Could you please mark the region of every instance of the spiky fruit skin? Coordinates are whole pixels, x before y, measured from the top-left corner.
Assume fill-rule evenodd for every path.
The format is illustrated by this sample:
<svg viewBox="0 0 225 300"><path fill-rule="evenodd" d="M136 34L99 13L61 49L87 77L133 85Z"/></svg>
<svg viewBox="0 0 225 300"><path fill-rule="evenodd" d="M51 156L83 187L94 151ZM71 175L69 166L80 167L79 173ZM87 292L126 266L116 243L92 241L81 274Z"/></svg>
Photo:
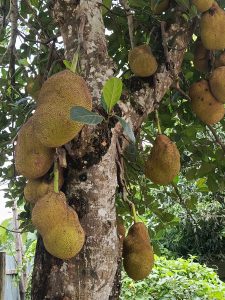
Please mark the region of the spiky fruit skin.
<svg viewBox="0 0 225 300"><path fill-rule="evenodd" d="M139 222L132 225L128 232L128 234L124 240L123 245L123 262L124 268L128 276L134 280L141 280L148 276L152 269L154 264L154 255L147 229L143 223Z"/></svg>
<svg viewBox="0 0 225 300"><path fill-rule="evenodd" d="M79 133L83 126L83 124L74 121L70 119L70 111L73 106L81 106L89 110L92 110L92 99L89 91L84 79L68 70L65 70L54 75L47 80L43 85L39 95L38 102L39 104L37 110L34 115L36 135L43 145L47 147L58 147L65 144L70 141Z"/></svg>
<svg viewBox="0 0 225 300"><path fill-rule="evenodd" d="M150 179L154 183L158 184L165 185L169 184L180 171L180 155L178 150L176 146L166 135L161 134L157 136L150 153L149 157L146 162L145 169L145 173L146 177Z"/></svg>
<svg viewBox="0 0 225 300"><path fill-rule="evenodd" d="M220 102L224 104L225 102L225 66L221 66L223 67L216 68L212 73L209 79L209 83L211 91L215 98Z"/></svg>
<svg viewBox="0 0 225 300"><path fill-rule="evenodd" d="M28 180L28 181L25 186L24 191L24 196L26 201L30 203L34 204L41 198L46 194L51 191L53 192L54 190L54 178L49 182L42 178L37 178L39 179ZM59 180L58 184L59 190L60 190L64 182L64 180L62 170L59 173Z"/></svg>
<svg viewBox="0 0 225 300"><path fill-rule="evenodd" d="M192 0L192 4L194 4L199 12L204 12L208 10L212 7L214 0Z"/></svg>
<svg viewBox="0 0 225 300"><path fill-rule="evenodd" d="M200 22L200 33L202 42L205 48L211 50L220 50L225 48L225 37L224 33L225 23L225 11L219 7L217 3L214 2L211 8L206 12L202 15Z"/></svg>
<svg viewBox="0 0 225 300"><path fill-rule="evenodd" d="M223 52L219 55L220 56L216 58L215 61L215 68L222 67L220 66L225 66L225 52Z"/></svg>
<svg viewBox="0 0 225 300"><path fill-rule="evenodd" d="M195 45L194 58L193 62L194 64L195 69L201 72L205 73L209 71L210 53L210 51L206 49L203 45L201 41L197 41Z"/></svg>
<svg viewBox="0 0 225 300"><path fill-rule="evenodd" d="M165 11L169 8L169 2L171 1L167 0L161 0L161 2L160 2L157 0L151 0L151 9L153 13L157 15L160 14Z"/></svg>
<svg viewBox="0 0 225 300"><path fill-rule="evenodd" d="M55 191L50 191L37 201L32 211L32 222L40 234L44 236L47 232L51 230L56 226L63 223L68 221L74 213L73 209L68 206L66 202L66 198L63 192L58 193L53 192Z"/></svg>
<svg viewBox="0 0 225 300"><path fill-rule="evenodd" d="M24 191L24 196L26 201L30 203L35 204L39 198L43 197L48 191L49 187L49 185L45 182L43 180L37 179L32 179L34 180L29 180L25 186Z"/></svg>
<svg viewBox="0 0 225 300"><path fill-rule="evenodd" d="M44 245L47 251L52 255L56 257L64 260L69 259L75 256L79 253L83 246L85 239L85 235L83 230L79 222L79 220L74 227L69 224L60 224L47 233L43 238Z"/></svg>
<svg viewBox="0 0 225 300"><path fill-rule="evenodd" d="M143 77L147 77L152 75L156 72L158 65L156 60L151 51L150 47L147 45L143 45L135 47L131 50L130 51L128 57L129 64L132 71L136 76Z"/></svg>
<svg viewBox="0 0 225 300"><path fill-rule="evenodd" d="M205 80L201 80L191 85L189 92L189 95L191 99L191 106L193 111L197 116L200 120L209 125L214 124L220 121L224 116L225 112L224 105L216 100L216 98L212 95L208 82Z"/></svg>
<svg viewBox="0 0 225 300"><path fill-rule="evenodd" d="M17 172L22 175L28 179L33 179L41 177L47 173L53 163L54 157L54 149L48 148L41 144L39 140L35 137L34 119L32 116L21 128L19 131L15 151L15 164Z"/></svg>
<svg viewBox="0 0 225 300"><path fill-rule="evenodd" d="M42 83L42 77L39 75L34 78L32 78L28 79L28 82L26 88L25 88L27 93L36 101L38 101L38 97L41 89Z"/></svg>

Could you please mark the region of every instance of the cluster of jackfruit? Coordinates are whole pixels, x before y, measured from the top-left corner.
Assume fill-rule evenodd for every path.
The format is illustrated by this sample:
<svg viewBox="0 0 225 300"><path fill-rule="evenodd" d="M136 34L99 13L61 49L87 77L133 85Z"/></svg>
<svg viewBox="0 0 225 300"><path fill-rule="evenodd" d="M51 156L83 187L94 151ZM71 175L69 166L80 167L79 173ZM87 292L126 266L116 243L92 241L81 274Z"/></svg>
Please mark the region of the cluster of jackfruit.
<svg viewBox="0 0 225 300"><path fill-rule="evenodd" d="M217 3L213 1L197 0L199 1L192 1L196 6L199 11L203 13L200 20L200 35L201 39L196 42L196 46L194 54L194 61L193 59L194 66L199 72L206 73L210 73L208 79L202 79L192 84L189 91L189 95L191 99L191 106L193 111L201 121L209 125L217 123L224 117L225 111L224 107L225 99L225 53L224 51L218 55L213 60L214 53L210 52L213 50L221 50L225 48L225 37L223 33L225 26L225 13L223 9L221 9Z"/></svg>
<svg viewBox="0 0 225 300"><path fill-rule="evenodd" d="M77 215L75 211L67 204L65 195L61 192L57 193L53 191L49 191L49 192L39 199L36 203L32 211L32 222L42 236L45 248L52 255L61 259L68 259L73 257L79 253L83 246L85 238L84 232L81 226Z"/></svg>
<svg viewBox="0 0 225 300"><path fill-rule="evenodd" d="M67 205L65 195L61 192L54 191L54 183L53 179L47 180L54 161L55 153L55 148L64 145L75 137L82 128L83 124L70 120L70 114L71 108L75 106L81 106L87 109L91 110L92 106L91 96L84 79L68 70L64 70L52 76L43 83L41 75L28 81L26 91L37 101L37 108L34 114L19 130L15 152L15 164L17 172L22 175L28 180L24 189L24 196L27 202L31 203L33 207L32 214L32 219L33 223L43 238L44 244L48 252L59 258L66 259L73 257L79 252L83 245L85 236L75 211ZM58 186L60 190L64 181L62 172L59 172Z"/></svg>
<svg viewBox="0 0 225 300"><path fill-rule="evenodd" d="M132 225L129 230L127 235L123 241L123 265L126 272L129 277L135 280L141 280L148 276L152 269L154 264L154 257L153 248L151 244L149 236L148 231L144 223L138 222Z"/></svg>

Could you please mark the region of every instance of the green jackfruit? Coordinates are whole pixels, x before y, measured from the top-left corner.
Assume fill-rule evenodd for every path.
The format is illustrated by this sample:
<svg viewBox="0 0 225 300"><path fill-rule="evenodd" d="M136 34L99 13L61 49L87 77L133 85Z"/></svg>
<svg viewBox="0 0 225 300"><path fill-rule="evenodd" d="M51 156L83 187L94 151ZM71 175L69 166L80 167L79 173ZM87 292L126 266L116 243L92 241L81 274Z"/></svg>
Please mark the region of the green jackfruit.
<svg viewBox="0 0 225 300"><path fill-rule="evenodd" d="M132 71L136 76L143 77L147 77L152 75L156 72L158 65L156 60L151 51L150 47L147 45L142 45L140 46L133 48L135 49L130 50L128 57L129 64Z"/></svg>
<svg viewBox="0 0 225 300"><path fill-rule="evenodd" d="M76 218L76 222L71 223L63 223L59 224L46 234L44 235L43 239L44 245L47 251L52 255L56 257L64 260L69 259L77 255L83 247L85 239L85 235L83 230L79 222L78 218Z"/></svg>
<svg viewBox="0 0 225 300"><path fill-rule="evenodd" d="M214 0L192 0L192 4L194 4L199 12L204 12L208 10L212 7Z"/></svg>
<svg viewBox="0 0 225 300"><path fill-rule="evenodd" d="M223 67L216 68L212 73L209 79L209 83L211 91L214 96L219 102L224 103L225 103L225 66L221 66Z"/></svg>
<svg viewBox="0 0 225 300"><path fill-rule="evenodd" d="M195 69L199 71L204 73L209 71L210 55L210 51L205 48L200 40L198 41L197 41L195 45L194 58L193 62L194 64Z"/></svg>
<svg viewBox="0 0 225 300"><path fill-rule="evenodd" d="M220 50L225 48L225 37L224 33L225 23L225 11L219 7L217 3L215 2L214 2L211 8L201 16L200 25L200 33L202 42L205 48L211 50Z"/></svg>
<svg viewBox="0 0 225 300"><path fill-rule="evenodd" d="M34 119L32 116L21 128L19 131L15 151L15 164L17 172L22 175L28 179L33 179L41 177L47 173L53 163L55 150L43 146L35 136Z"/></svg>
<svg viewBox="0 0 225 300"><path fill-rule="evenodd" d="M189 91L189 95L191 99L191 106L193 111L197 116L202 121L207 124L213 124L218 122L224 117L225 111L224 107L222 103L218 102L212 94L208 83L206 80L201 80L197 82L192 84Z"/></svg>
<svg viewBox="0 0 225 300"><path fill-rule="evenodd" d="M43 236L56 227L57 225L65 223L70 222L71 214L73 219L74 210L70 207L67 204L65 195L62 192L56 193L54 191L50 191L37 201L32 211L32 222L41 235Z"/></svg>
<svg viewBox="0 0 225 300"><path fill-rule="evenodd" d="M26 184L24 190L24 196L26 201L30 203L35 203L46 194L51 191L54 191L54 179L53 179L49 182L42 178L38 178L38 179L29 180ZM60 191L64 181L63 174L62 170L60 170L59 175L59 181L58 186Z"/></svg>
<svg viewBox="0 0 225 300"><path fill-rule="evenodd" d="M124 240L123 245L123 262L124 268L126 272L129 277L135 280L141 280L148 276L152 269L154 264L154 255L149 236L148 231L146 227L143 223L139 222L134 224L129 228L128 234Z"/></svg>
<svg viewBox="0 0 225 300"><path fill-rule="evenodd" d="M92 101L91 96L84 79L68 70L65 70L54 75L47 80L43 85L38 98L39 105L34 115L35 132L37 137L41 142L44 145L48 147L58 147L65 144L70 141L79 133L83 126L83 124L74 121L70 119L70 112L72 107L77 106L81 106L89 110L92 110Z"/></svg>
<svg viewBox="0 0 225 300"><path fill-rule="evenodd" d="M160 133L155 140L149 157L146 163L145 168L145 175L154 183L158 184L165 185L169 184L180 171L180 155L176 145L166 136Z"/></svg>
<svg viewBox="0 0 225 300"><path fill-rule="evenodd" d="M154 14L160 14L165 11L169 8L169 2L171 1L167 0L151 0L151 9Z"/></svg>

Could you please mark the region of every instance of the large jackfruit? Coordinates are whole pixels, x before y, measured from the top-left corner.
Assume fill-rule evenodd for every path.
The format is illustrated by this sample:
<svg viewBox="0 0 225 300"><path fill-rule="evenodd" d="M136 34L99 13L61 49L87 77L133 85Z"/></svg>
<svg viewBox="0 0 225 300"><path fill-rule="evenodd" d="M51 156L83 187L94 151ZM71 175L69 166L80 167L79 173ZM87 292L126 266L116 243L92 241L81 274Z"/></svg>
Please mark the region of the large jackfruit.
<svg viewBox="0 0 225 300"><path fill-rule="evenodd" d="M136 76L142 77L146 77L150 76L156 72L158 65L156 60L151 51L151 48L147 45L143 45L135 47L131 50L130 51L128 57L129 64L132 71Z"/></svg>
<svg viewBox="0 0 225 300"><path fill-rule="evenodd" d="M210 51L205 48L200 40L198 40L195 45L194 58L193 62L194 64L195 69L199 71L204 73L209 71L210 55Z"/></svg>
<svg viewBox="0 0 225 300"><path fill-rule="evenodd" d="M192 4L194 4L199 12L204 12L211 8L214 1L215 0L192 0Z"/></svg>
<svg viewBox="0 0 225 300"><path fill-rule="evenodd" d="M189 92L189 95L191 99L191 106L193 111L197 116L198 118L208 125L213 124L218 122L224 117L225 111L224 107L222 103L218 102L212 94L208 83L206 80L201 80L191 85Z"/></svg>
<svg viewBox="0 0 225 300"><path fill-rule="evenodd" d="M146 227L143 223L139 222L134 224L129 228L128 234L124 240L123 245L123 262L124 268L126 272L129 277L135 280L141 280L148 276L152 269L154 264L154 256L153 249L151 245L149 236L148 231Z"/></svg>
<svg viewBox="0 0 225 300"><path fill-rule="evenodd" d="M200 22L200 33L202 42L206 49L213 50L220 50L225 48L225 37L224 33L225 23L225 11L219 7L217 3L215 2L214 2L211 8L206 12L202 15Z"/></svg>
<svg viewBox="0 0 225 300"><path fill-rule="evenodd" d="M56 227L57 225L62 224L67 221L71 219L71 214L73 216L74 210L67 205L65 196L63 192L55 193L54 191L50 191L37 201L32 211L32 223L43 237L49 231Z"/></svg>
<svg viewBox="0 0 225 300"><path fill-rule="evenodd" d="M74 212L74 221L70 223L71 222L64 223L62 222L53 228L48 233L43 236L44 245L47 251L52 255L58 258L66 260L71 258L75 256L79 253L83 246L85 239L85 235L83 229L80 224L78 219L75 215L76 213Z"/></svg>
<svg viewBox="0 0 225 300"><path fill-rule="evenodd" d="M22 175L28 179L33 179L41 177L47 173L53 163L55 150L48 148L41 144L39 140L36 138L35 133L34 119L32 116L21 128L18 134L17 143L15 149L15 164L17 172Z"/></svg>
<svg viewBox="0 0 225 300"><path fill-rule="evenodd" d="M178 150L176 146L167 136L161 134L157 136L150 154L145 166L145 175L154 183L164 185L169 184L180 171L180 155Z"/></svg>
<svg viewBox="0 0 225 300"><path fill-rule="evenodd" d="M65 70L54 75L47 80L43 85L39 95L38 101L39 105L34 115L35 133L42 144L48 147L58 147L65 144L74 138L82 128L83 124L74 121L70 119L70 111L73 106L81 106L89 110L92 110L92 101L91 96L84 79L68 70Z"/></svg>
<svg viewBox="0 0 225 300"><path fill-rule="evenodd" d="M26 201L30 203L35 203L46 194L51 191L54 191L54 179L53 179L49 182L47 181L43 178L37 178L39 179L28 180L28 181L25 186L24 191L24 196ZM64 181L63 174L62 170L60 170L59 175L59 180L58 185L60 191Z"/></svg>
<svg viewBox="0 0 225 300"><path fill-rule="evenodd" d="M170 1L168 0L151 0L151 9L154 14L160 14L169 8L169 5Z"/></svg>
<svg viewBox="0 0 225 300"><path fill-rule="evenodd" d="M212 73L209 79L210 88L212 93L217 100L222 103L225 103L225 66L221 66L223 67L216 68Z"/></svg>

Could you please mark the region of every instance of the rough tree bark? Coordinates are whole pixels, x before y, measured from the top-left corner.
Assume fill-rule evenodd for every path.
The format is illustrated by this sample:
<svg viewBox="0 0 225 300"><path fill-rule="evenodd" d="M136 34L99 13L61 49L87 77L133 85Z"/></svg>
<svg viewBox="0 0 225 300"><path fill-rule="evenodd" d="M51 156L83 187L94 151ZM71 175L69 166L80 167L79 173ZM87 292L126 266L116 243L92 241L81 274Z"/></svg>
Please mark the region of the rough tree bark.
<svg viewBox="0 0 225 300"><path fill-rule="evenodd" d="M82 225L86 233L86 241L83 249L77 257L67 261L63 261L50 256L44 249L41 238L38 239L32 283L32 300L48 299L61 300L98 300L119 299L118 274L117 270L121 257L121 252L116 230L115 196L117 185L117 170L116 161L118 153L116 145L117 141L124 142L119 125L112 122L108 125L103 124L95 127L85 126L78 138L65 147L68 153L68 171L66 179L65 190L70 205L74 207L78 213ZM108 57L104 26L101 13L101 1L97 0L88 1L56 0L53 5L52 9L54 17L60 28L65 47L65 56L70 60L79 46L80 52L80 58L81 72L88 84L93 96L94 110L101 112L100 102L101 90L104 83L113 73L113 61ZM173 24L168 31L168 38L177 34L176 42L169 52L170 68L162 64L155 78L155 86L151 87L147 84L140 90L135 92L133 96L141 109L132 108L129 103L121 102L120 107L122 115L132 123L136 133L147 115L161 99L174 81L174 77L179 74L184 53L190 37L190 30L180 24Z"/></svg>

